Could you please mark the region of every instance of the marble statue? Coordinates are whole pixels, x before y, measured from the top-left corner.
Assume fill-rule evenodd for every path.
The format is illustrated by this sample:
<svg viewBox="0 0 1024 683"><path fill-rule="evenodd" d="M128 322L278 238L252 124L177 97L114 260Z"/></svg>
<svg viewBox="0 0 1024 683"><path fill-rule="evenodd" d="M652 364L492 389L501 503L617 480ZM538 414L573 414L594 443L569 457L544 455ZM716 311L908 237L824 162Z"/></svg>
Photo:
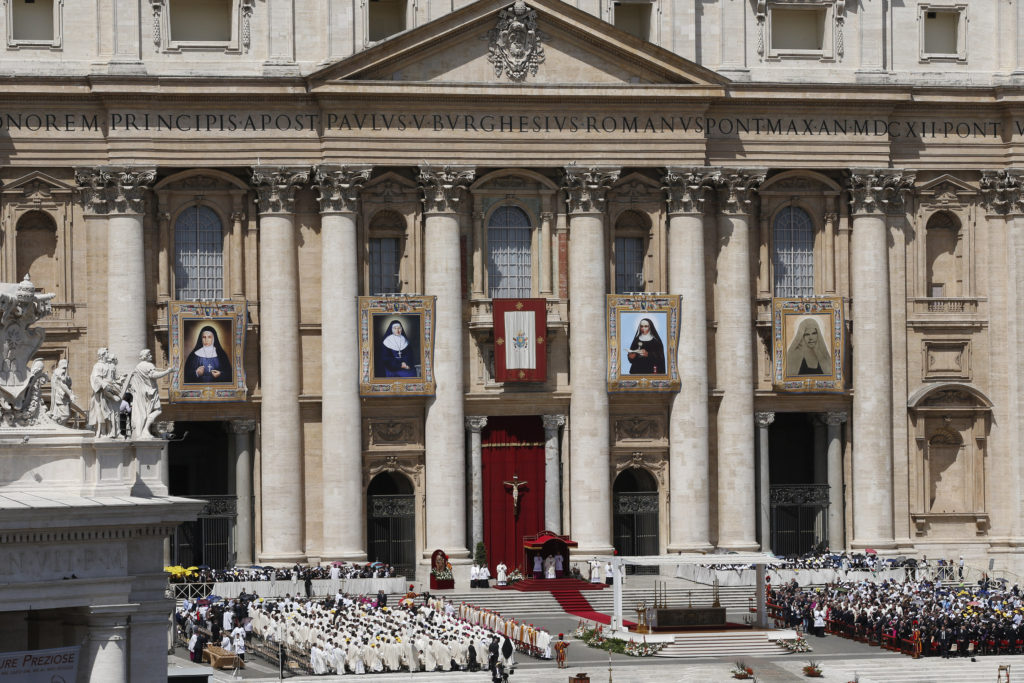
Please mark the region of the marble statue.
<svg viewBox="0 0 1024 683"><path fill-rule="evenodd" d="M50 418L56 423L62 425L66 424L71 414L71 405L75 400L75 396L71 389L72 381L68 371L68 362L66 358L60 360L54 370L50 380L51 388Z"/></svg>
<svg viewBox="0 0 1024 683"><path fill-rule="evenodd" d="M173 371L171 367L161 370L157 369L153 362L153 356L149 349L144 349L140 354L140 360L128 378L126 392L130 392L133 396L131 418L131 438L138 439L148 439L155 438L150 429L162 411L157 380Z"/></svg>
<svg viewBox="0 0 1024 683"><path fill-rule="evenodd" d="M121 397L120 384L116 371L117 359L105 348L100 348L97 353L97 358L90 375L90 387L92 392L89 409L87 426L95 431L95 437L106 436L112 438L116 437L118 432L118 410Z"/></svg>
<svg viewBox="0 0 1024 683"><path fill-rule="evenodd" d="M51 313L50 300L56 295L50 294L38 294L28 275L19 283L0 283L0 367L0 423L3 427L16 428L53 424L45 405L41 389L48 379L41 360L30 361L42 343L45 333L43 329L32 328L33 324Z"/></svg>

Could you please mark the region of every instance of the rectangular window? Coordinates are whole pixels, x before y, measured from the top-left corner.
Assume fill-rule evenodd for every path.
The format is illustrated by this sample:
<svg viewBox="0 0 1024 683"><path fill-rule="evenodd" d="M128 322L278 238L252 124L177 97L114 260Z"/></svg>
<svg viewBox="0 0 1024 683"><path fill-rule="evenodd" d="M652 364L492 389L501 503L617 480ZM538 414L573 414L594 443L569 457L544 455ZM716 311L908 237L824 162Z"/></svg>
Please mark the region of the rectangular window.
<svg viewBox="0 0 1024 683"><path fill-rule="evenodd" d="M63 0L6 0L7 39L8 47L38 47L53 48L61 46L62 32L62 13Z"/></svg>
<svg viewBox="0 0 1024 683"><path fill-rule="evenodd" d="M400 279L400 265L399 238L370 238L369 243L369 257L370 295L397 293L401 292Z"/></svg>
<svg viewBox="0 0 1024 683"><path fill-rule="evenodd" d="M966 5L946 6L920 5L919 12L921 61L942 60L966 61Z"/></svg>
<svg viewBox="0 0 1024 683"><path fill-rule="evenodd" d="M375 42L383 40L406 29L406 0L368 0L368 24L367 37L370 42Z"/></svg>
<svg viewBox="0 0 1024 683"><path fill-rule="evenodd" d="M824 47L825 19L826 11L822 8L801 9L776 7L771 9L771 45L773 50L789 52L793 51L820 52Z"/></svg>
<svg viewBox="0 0 1024 683"><path fill-rule="evenodd" d="M636 237L617 237L615 241L615 294L622 294L633 292L641 292L645 290L645 283L643 274L644 246L644 239Z"/></svg>
<svg viewBox="0 0 1024 683"><path fill-rule="evenodd" d="M201 42L206 43L229 42L232 37L232 12L233 0L169 0L170 40L174 42Z"/></svg>
<svg viewBox="0 0 1024 683"><path fill-rule="evenodd" d="M614 2L614 25L618 28L645 41L651 41L651 27L652 5L648 2Z"/></svg>

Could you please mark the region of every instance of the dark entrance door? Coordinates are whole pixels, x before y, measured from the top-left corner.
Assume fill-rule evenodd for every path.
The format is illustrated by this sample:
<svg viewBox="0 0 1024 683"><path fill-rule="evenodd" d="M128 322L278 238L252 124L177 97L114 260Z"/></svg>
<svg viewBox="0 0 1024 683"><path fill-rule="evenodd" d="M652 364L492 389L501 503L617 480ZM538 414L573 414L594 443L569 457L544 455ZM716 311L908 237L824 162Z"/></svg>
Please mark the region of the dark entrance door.
<svg viewBox="0 0 1024 683"><path fill-rule="evenodd" d="M409 574L415 572L415 497L411 481L402 474L384 472L378 475L371 481L367 493L367 519L368 523L367 538L368 559L372 562L377 561L391 565L402 573Z"/></svg>
<svg viewBox="0 0 1024 683"><path fill-rule="evenodd" d="M770 546L773 553L783 556L796 556L823 549L827 546L827 513L829 501L829 485L815 482L827 481L827 471L816 472L815 467L825 467L824 453L815 458L815 429L824 430L815 413L787 413L777 412L769 433L769 447L770 483L769 490L770 512Z"/></svg>
<svg viewBox="0 0 1024 683"><path fill-rule="evenodd" d="M235 560L233 533L236 516L236 497L231 491L228 464L230 456L227 430L221 421L195 422L176 421L174 437L169 445L169 491L171 495L201 499L207 501L197 520L180 524L175 531L172 542L170 563L186 567L204 565L217 569L234 566Z"/></svg>
<svg viewBox="0 0 1024 683"><path fill-rule="evenodd" d="M656 482L650 474L644 470L636 468L625 469L616 479L613 488L613 543L618 554L626 556L659 554L659 496ZM657 574L658 567L639 567L627 566L627 574Z"/></svg>

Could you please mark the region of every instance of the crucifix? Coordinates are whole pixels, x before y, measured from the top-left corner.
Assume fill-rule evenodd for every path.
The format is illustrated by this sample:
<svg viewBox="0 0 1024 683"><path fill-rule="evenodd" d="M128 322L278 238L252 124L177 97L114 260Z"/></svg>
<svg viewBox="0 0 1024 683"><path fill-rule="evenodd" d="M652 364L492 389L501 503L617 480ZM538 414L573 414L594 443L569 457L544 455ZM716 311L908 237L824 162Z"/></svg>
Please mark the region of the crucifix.
<svg viewBox="0 0 1024 683"><path fill-rule="evenodd" d="M519 491L520 487L525 486L528 482L519 480L518 474L514 474L512 480L502 482L506 486L511 487L511 491L514 516L518 517L519 511Z"/></svg>

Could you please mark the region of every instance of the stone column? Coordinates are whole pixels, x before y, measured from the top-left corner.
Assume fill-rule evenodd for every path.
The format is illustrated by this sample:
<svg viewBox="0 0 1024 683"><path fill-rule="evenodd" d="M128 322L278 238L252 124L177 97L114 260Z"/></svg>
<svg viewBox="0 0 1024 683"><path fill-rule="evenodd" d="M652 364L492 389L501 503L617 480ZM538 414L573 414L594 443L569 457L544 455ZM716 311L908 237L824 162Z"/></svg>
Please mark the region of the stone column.
<svg viewBox="0 0 1024 683"><path fill-rule="evenodd" d="M474 206L472 218L473 234L472 266L473 270L471 291L474 299L484 298L485 268L485 253L486 246L484 237L486 232L484 224L485 215L482 206L482 198L478 196L473 198Z"/></svg>
<svg viewBox="0 0 1024 683"><path fill-rule="evenodd" d="M710 550L709 464L708 359L704 231L704 207L711 188L711 169L668 168L663 180L668 206L668 293L682 295L680 334L676 360L683 390L672 397L669 419L669 480L673 484L669 505L669 533L668 552L692 551L701 552Z"/></svg>
<svg viewBox="0 0 1024 683"><path fill-rule="evenodd" d="M758 433L758 511L761 531L760 548L762 552L771 552L771 512L770 489L770 450L769 427L775 420L775 412L758 412L755 416Z"/></svg>
<svg viewBox="0 0 1024 683"><path fill-rule="evenodd" d="M563 183L569 217L568 282L571 301L569 346L571 391L570 420L573 427L573 438L570 443L571 531L580 554L608 554L612 553L611 506L611 475L609 459L609 404L606 384L605 297L608 291L604 210L607 190L619 177L619 169L580 168L566 167Z"/></svg>
<svg viewBox="0 0 1024 683"><path fill-rule="evenodd" d="M718 494L718 547L747 552L757 549L755 507L747 502L756 482L753 435L749 432L753 421L753 397L755 365L753 359L754 330L753 325L750 240L750 217L756 189L765 178L763 170L724 170L714 178L718 191L719 220L718 285L716 289L716 316L718 323L715 339L716 384L723 393L717 416Z"/></svg>
<svg viewBox="0 0 1024 683"><path fill-rule="evenodd" d="M853 473L853 548L895 548L893 506L892 358L888 253L888 232L885 215L892 203L902 201L901 195L913 186L914 176L895 169L872 170L854 169L848 186L851 196L852 232L851 257L853 324Z"/></svg>
<svg viewBox="0 0 1024 683"><path fill-rule="evenodd" d="M107 271L106 280L107 302L107 347L123 363L134 363L142 349L147 347L145 254L143 230L143 218L145 210L145 195L156 176L155 168L99 167L92 169L80 169L76 171L76 180L83 189L83 199L86 212L107 215Z"/></svg>
<svg viewBox="0 0 1024 683"><path fill-rule="evenodd" d="M561 535L561 463L559 437L559 428L565 425L566 419L564 415L542 415L545 434L545 490L544 513L544 529Z"/></svg>
<svg viewBox="0 0 1024 683"><path fill-rule="evenodd" d="M258 194L260 217L259 267L261 379L261 438L262 526L260 563L291 564L305 560L304 533L304 494L302 426L299 403L301 376L299 324L298 280L294 210L295 191L309 180L309 168L260 167L253 169L252 182Z"/></svg>
<svg viewBox="0 0 1024 683"><path fill-rule="evenodd" d="M848 420L847 412L828 412L825 417L827 428L827 464L829 491L828 535L830 549L834 551L841 551L845 546L845 527L841 425Z"/></svg>
<svg viewBox="0 0 1024 683"><path fill-rule="evenodd" d="M232 226L230 238L231 254L231 270L230 279L231 285L230 289L232 298L237 300L245 298L244 279L244 223L246 215L241 206L242 196L233 196L234 207L231 216Z"/></svg>
<svg viewBox="0 0 1024 683"><path fill-rule="evenodd" d="M93 614L88 617L88 634L79 674L81 679L84 671L84 680L108 683L127 683L127 637L128 633L127 616L123 614Z"/></svg>
<svg viewBox="0 0 1024 683"><path fill-rule="evenodd" d="M359 392L359 356L353 342L358 338L358 302L359 285L357 223L358 195L371 172L369 167L353 168L323 164L315 172L321 215L321 241L322 453L321 476L324 512L322 524L323 544L320 554L323 560L363 560L366 556L364 520L366 513L362 480L361 406Z"/></svg>
<svg viewBox="0 0 1024 683"><path fill-rule="evenodd" d="M235 541L236 565L247 566L253 564L253 540L254 536L253 509L252 444L252 434L256 426L256 420L233 420L231 424L234 435L234 464L236 504Z"/></svg>
<svg viewBox="0 0 1024 683"><path fill-rule="evenodd" d="M170 250L171 243L170 232L170 215L165 209L166 198L160 197L157 211L158 227L158 247L157 262L158 282L157 295L159 302L166 302L171 298L170 287L170 264L172 257Z"/></svg>
<svg viewBox="0 0 1024 683"><path fill-rule="evenodd" d="M465 421L466 428L470 433L470 446L469 463L471 502L470 506L471 534L471 553L475 553L476 544L483 541L483 532L482 469L482 453L481 432L487 423L487 416L466 416Z"/></svg>
<svg viewBox="0 0 1024 683"><path fill-rule="evenodd" d="M541 224L541 230L539 254L540 271L539 290L541 296L552 296L552 269L553 253L551 235L551 229L554 215L548 206L553 198L549 195L544 195L543 200L545 210L540 214Z"/></svg>
<svg viewBox="0 0 1024 683"><path fill-rule="evenodd" d="M812 421L813 425L813 469L814 485L828 485L825 415L821 414L815 414ZM819 542L828 537L828 521L827 510L819 510L815 516L815 531Z"/></svg>
<svg viewBox="0 0 1024 683"><path fill-rule="evenodd" d="M462 316L460 231L457 212L467 188L475 176L475 171L467 168L433 168L424 166L419 168L419 180L424 198L424 260L427 265L424 281L426 294L436 296L434 327L434 375L436 379L436 394L427 401L425 428L425 465L427 550L441 548L454 558L468 557L466 538L466 497L464 473L465 462L463 353L465 329Z"/></svg>

